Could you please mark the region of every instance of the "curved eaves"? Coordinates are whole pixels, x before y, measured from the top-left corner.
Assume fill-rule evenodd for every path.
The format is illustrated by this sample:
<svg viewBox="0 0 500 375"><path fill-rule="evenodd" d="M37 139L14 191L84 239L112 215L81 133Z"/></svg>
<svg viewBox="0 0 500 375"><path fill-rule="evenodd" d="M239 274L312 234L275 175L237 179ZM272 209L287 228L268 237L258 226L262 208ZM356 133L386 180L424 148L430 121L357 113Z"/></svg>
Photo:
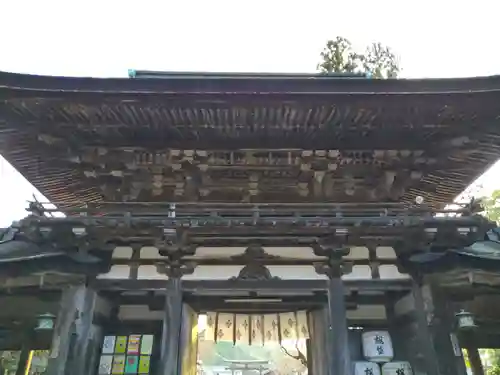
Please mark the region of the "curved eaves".
<svg viewBox="0 0 500 375"><path fill-rule="evenodd" d="M7 90L30 92L36 93L47 92L69 93L74 92L99 94L134 93L173 93L177 94L190 93L269 93L304 94L308 93L325 94L435 94L458 93L470 94L475 92L500 91L500 76L441 79L387 79L383 80L359 78L343 78L320 75L301 76L291 79L287 76L273 75L249 75L239 74L216 76L209 74L177 74L163 78L132 79L126 78L83 78L31 75L0 72L0 92Z"/></svg>

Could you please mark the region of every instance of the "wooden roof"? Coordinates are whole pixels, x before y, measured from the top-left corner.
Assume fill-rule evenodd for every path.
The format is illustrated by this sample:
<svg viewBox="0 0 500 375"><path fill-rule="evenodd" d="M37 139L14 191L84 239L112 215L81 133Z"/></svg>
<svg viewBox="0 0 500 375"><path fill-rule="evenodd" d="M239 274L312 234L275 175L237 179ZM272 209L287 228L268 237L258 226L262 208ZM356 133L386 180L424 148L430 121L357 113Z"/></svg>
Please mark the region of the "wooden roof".
<svg viewBox="0 0 500 375"><path fill-rule="evenodd" d="M499 157L500 151L499 115L500 77L438 80L377 80L309 75L176 74L146 78L123 79L62 78L0 73L0 153L50 200L75 205L83 202L122 201L332 202L411 201L419 194L432 206L448 203Z"/></svg>

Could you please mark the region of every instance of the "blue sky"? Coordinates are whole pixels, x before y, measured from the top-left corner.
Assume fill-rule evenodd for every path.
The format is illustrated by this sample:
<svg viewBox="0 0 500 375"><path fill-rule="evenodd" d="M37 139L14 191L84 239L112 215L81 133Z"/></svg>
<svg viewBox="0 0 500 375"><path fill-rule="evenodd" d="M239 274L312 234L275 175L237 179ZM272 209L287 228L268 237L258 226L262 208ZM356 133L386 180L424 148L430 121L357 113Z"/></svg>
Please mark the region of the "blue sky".
<svg viewBox="0 0 500 375"><path fill-rule="evenodd" d="M492 1L454 2L450 0L409 2L402 6L400 1L379 0L375 1L339 2L323 0L293 1L270 0L236 1L198 0L166 1L88 0L84 2L47 0L18 0L2 2L0 32L2 39L0 70L36 74L103 77L126 76L128 69L203 71L314 72L321 51L327 39L340 35L350 38L355 45L362 46L372 41L380 41L391 46L400 57L404 77L450 77L500 74L500 52L497 47L500 4ZM31 188L4 163L0 161L0 226L9 224L11 220L23 216L25 201L31 197ZM488 177L485 184L489 190L494 186L494 177ZM499 166L490 176L495 176L500 170Z"/></svg>

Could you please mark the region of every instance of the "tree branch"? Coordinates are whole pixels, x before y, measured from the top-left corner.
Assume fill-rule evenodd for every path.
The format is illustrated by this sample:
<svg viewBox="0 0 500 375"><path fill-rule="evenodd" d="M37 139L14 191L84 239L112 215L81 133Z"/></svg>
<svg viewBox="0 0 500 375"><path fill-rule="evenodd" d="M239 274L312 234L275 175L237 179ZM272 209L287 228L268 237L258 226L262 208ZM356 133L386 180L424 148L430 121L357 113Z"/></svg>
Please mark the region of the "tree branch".
<svg viewBox="0 0 500 375"><path fill-rule="evenodd" d="M298 347L298 342L296 342L296 349L298 354L296 355L291 354L281 343L280 346L280 347L285 354L290 357L296 360L300 361L303 366L308 367L308 364L306 356L302 353Z"/></svg>

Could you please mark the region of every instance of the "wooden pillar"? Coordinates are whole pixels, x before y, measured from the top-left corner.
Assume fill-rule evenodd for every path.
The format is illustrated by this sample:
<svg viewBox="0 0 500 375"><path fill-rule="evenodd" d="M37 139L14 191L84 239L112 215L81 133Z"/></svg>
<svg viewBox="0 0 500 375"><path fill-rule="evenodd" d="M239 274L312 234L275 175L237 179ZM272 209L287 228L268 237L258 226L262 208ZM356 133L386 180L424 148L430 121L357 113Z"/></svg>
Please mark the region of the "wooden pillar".
<svg viewBox="0 0 500 375"><path fill-rule="evenodd" d="M23 335L23 341L21 349L20 354L18 365L16 371L16 375L25 375L31 364L32 354L32 350L36 349L33 344L34 332L33 327L26 327L26 330Z"/></svg>
<svg viewBox="0 0 500 375"><path fill-rule="evenodd" d="M307 362L307 372L308 374L312 374L313 372L313 352L310 338L309 338L307 339L306 340L306 357L308 361Z"/></svg>
<svg viewBox="0 0 500 375"><path fill-rule="evenodd" d="M467 352L467 356L469 360L470 369L474 375L484 375L484 368L483 363L479 354L479 349L477 345L477 341L476 332L473 330L466 330L461 332L459 337L462 344L463 342L463 347Z"/></svg>
<svg viewBox="0 0 500 375"><path fill-rule="evenodd" d="M178 375L182 366L182 357L183 353L180 347L182 344L181 340L183 315L183 298L181 280L184 275L192 273L196 265L191 262L184 262L182 258L186 255L193 255L193 248L187 244L187 232L176 231L173 239L171 232L167 230L165 233L165 248L162 253L167 256L167 261L161 264L157 264L157 269L159 273L165 274L168 278L166 288L165 304L163 313L162 336L161 343L160 362L157 368L157 375Z"/></svg>
<svg viewBox="0 0 500 375"><path fill-rule="evenodd" d="M181 336L179 344L180 350L179 357L180 357L178 373L185 375L197 375L198 333L198 313L187 304L183 303L181 330Z"/></svg>
<svg viewBox="0 0 500 375"><path fill-rule="evenodd" d="M406 320L402 322L395 311L395 306L398 300L397 298L390 294L386 293L387 299L385 304L386 312L387 325L391 338L394 355L393 361L405 361L412 362L412 358L409 352L412 350L407 348L411 345L411 331L411 327Z"/></svg>
<svg viewBox="0 0 500 375"><path fill-rule="evenodd" d="M87 363L92 348L89 348L96 297L96 292L84 285L67 288L62 294L60 309L57 318L53 335L53 339L47 372L48 375L65 375L70 373L77 375L87 375L91 364Z"/></svg>
<svg viewBox="0 0 500 375"><path fill-rule="evenodd" d="M75 349L76 352L74 364L75 368L72 372L72 374L79 375L88 375L92 365L93 364L89 363L93 356L94 345L92 345L93 321L97 295L95 291L89 288L84 288L83 292L84 294L82 303L79 308L79 312L75 321L76 334Z"/></svg>
<svg viewBox="0 0 500 375"><path fill-rule="evenodd" d="M413 279L412 288L412 296L414 300L415 315L416 321L416 341L420 348L419 352L423 357L423 362L427 375L438 375L440 374L438 362L437 352L434 346L432 335L429 325L430 321L429 320L430 316L428 314L426 303L423 296L421 286Z"/></svg>
<svg viewBox="0 0 500 375"><path fill-rule="evenodd" d="M181 281L180 277L170 277L167 282L162 331L161 350L160 363L158 367L158 375L177 375L180 364L180 351L179 349L182 323L182 308L183 310Z"/></svg>
<svg viewBox="0 0 500 375"><path fill-rule="evenodd" d="M330 347L329 354L330 375L350 375L353 370L351 359L348 332L344 284L341 278L342 274L342 257L344 253L338 252L334 249L327 249L323 251L329 256L328 264L316 266L317 272L325 274L328 278L327 286L328 300L329 332L327 341Z"/></svg>
<svg viewBox="0 0 500 375"><path fill-rule="evenodd" d="M352 367L349 344L344 287L343 282L340 277L330 278L328 282L328 307L330 327L330 339L332 346L331 357L332 361L330 375L349 375L352 371Z"/></svg>
<svg viewBox="0 0 500 375"><path fill-rule="evenodd" d="M330 370L329 359L330 355L328 341L329 343L328 334L329 320L326 305L324 308L312 311L308 314L310 334L310 353L308 353L308 366L311 369L310 374L319 375L328 375Z"/></svg>
<svg viewBox="0 0 500 375"><path fill-rule="evenodd" d="M471 369L473 375L483 375L485 374L484 369L479 353L479 351L473 340L470 340L465 347L468 357Z"/></svg>
<svg viewBox="0 0 500 375"><path fill-rule="evenodd" d="M29 369L30 364L31 350L32 350L30 345L23 345L22 349L21 350L20 356L18 364L16 371L16 375L25 375Z"/></svg>
<svg viewBox="0 0 500 375"><path fill-rule="evenodd" d="M454 332L455 319L454 312L449 309L449 305L446 297L438 287L429 283L424 284L420 284L414 281L412 291L413 296L415 300L415 308L418 330L418 341L422 347L427 375L466 375L466 370L464 360Z"/></svg>

